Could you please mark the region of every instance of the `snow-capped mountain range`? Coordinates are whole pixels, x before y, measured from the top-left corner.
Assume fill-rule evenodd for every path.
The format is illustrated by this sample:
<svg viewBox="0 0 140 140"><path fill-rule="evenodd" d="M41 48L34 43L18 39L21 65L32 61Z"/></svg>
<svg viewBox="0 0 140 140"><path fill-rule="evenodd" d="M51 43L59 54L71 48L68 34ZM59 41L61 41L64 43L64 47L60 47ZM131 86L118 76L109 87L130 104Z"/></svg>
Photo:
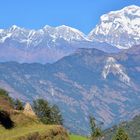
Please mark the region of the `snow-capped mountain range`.
<svg viewBox="0 0 140 140"><path fill-rule="evenodd" d="M0 60L3 61L9 61L28 62L30 63L35 62L44 63L57 61L59 59L71 53L77 48L79 48L77 43L75 46L75 42L77 42L80 44L85 41L88 42L88 41L83 33L76 29L63 25L58 27L54 27L46 26L41 29L37 30L31 30L19 27L15 25L14 25L8 29L1 29L0 32ZM6 56L5 53L9 53Z"/></svg>
<svg viewBox="0 0 140 140"><path fill-rule="evenodd" d="M0 29L0 61L8 61L31 62L39 62L44 63L49 62L53 62L61 58L74 52L78 48L97 48L106 52L118 52L118 49L127 49L135 45L140 45L140 7L132 5L124 8L119 11L113 11L105 15L101 16L100 23L87 35L78 30L68 26L63 25L56 27L52 27L47 25L41 29L36 30L32 29L31 30L19 27L14 25L8 29ZM8 52L7 56L3 55Z"/></svg>
<svg viewBox="0 0 140 140"><path fill-rule="evenodd" d="M11 39L17 41L21 43L24 43L28 45L29 46L36 46L45 39L46 36L47 40L46 38L46 42L51 40L52 42L56 42L57 39L64 39L66 41L71 41L78 40L76 41L86 40L85 35L81 32L78 30L64 25L56 27L52 27L47 25L42 29L36 30L30 30L23 28L21 28L15 25L14 25L8 29L5 30L1 29L0 32L0 43L4 43L7 39ZM49 37L50 39L50 40L48 39Z"/></svg>

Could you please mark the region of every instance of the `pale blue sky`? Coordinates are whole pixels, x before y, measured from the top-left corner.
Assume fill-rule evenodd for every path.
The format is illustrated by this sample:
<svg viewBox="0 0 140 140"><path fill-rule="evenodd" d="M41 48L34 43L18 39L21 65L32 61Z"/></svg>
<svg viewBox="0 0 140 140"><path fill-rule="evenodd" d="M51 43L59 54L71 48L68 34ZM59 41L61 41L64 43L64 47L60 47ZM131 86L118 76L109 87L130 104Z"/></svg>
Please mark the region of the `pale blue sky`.
<svg viewBox="0 0 140 140"><path fill-rule="evenodd" d="M66 25L79 29L85 33L88 33L99 22L99 19L101 15L113 10L118 10L126 6L131 5L135 5L140 6L140 0L0 0L0 28L7 28L12 25L15 24L22 27L29 28L33 28L37 29L41 28L46 25L55 26L64 25L62 24Z"/></svg>

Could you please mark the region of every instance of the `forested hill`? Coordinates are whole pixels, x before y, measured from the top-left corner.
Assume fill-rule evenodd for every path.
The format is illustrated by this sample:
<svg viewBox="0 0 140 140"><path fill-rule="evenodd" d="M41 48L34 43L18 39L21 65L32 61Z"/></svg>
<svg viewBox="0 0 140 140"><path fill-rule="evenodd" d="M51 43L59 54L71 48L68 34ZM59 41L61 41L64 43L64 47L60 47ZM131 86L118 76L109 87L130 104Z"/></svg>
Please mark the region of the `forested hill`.
<svg viewBox="0 0 140 140"><path fill-rule="evenodd" d="M124 128L125 131L126 129L127 134L130 136L131 140L140 140L140 116L136 116L134 119L128 122L122 122L120 125L120 127ZM111 139L115 133L117 129L117 126L115 126L105 131L105 136L106 134L105 140L111 140Z"/></svg>

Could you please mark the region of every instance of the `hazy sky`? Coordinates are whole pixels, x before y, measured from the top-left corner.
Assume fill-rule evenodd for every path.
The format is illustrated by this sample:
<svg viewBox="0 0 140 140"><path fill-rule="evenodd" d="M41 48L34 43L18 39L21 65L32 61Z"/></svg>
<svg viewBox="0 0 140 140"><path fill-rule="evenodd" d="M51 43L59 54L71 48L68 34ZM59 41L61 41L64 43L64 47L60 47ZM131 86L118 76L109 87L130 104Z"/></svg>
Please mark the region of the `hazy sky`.
<svg viewBox="0 0 140 140"><path fill-rule="evenodd" d="M140 0L0 0L0 28L7 28L12 25L15 24L22 27L29 28L33 28L37 29L41 28L46 25L54 26L65 25L66 25L79 29L85 33L87 33L92 30L91 29L95 27L98 22L101 15L113 10L118 10L126 6L131 5L136 5L140 6Z"/></svg>

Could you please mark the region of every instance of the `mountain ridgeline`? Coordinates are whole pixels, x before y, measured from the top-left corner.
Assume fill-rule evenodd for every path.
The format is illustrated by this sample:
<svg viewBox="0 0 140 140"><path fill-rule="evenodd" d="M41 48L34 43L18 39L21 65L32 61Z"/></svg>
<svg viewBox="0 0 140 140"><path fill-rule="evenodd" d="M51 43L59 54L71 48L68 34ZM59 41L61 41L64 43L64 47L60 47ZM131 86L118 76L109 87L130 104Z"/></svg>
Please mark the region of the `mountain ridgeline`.
<svg viewBox="0 0 140 140"><path fill-rule="evenodd" d="M41 29L36 30L32 29L27 29L19 27L14 25L8 29L0 29L0 62L7 61L14 61L30 63L36 62L43 63L50 63L55 62L63 57L68 55L72 53L79 48L96 48L105 52L117 52L121 50L130 48L135 45L140 45L140 7L132 5L124 8L118 11L113 11L102 16L98 25L87 35L78 30L68 26L63 25L56 27L52 27L47 25Z"/></svg>
<svg viewBox="0 0 140 140"><path fill-rule="evenodd" d="M128 50L115 54L109 54L99 50L95 49L80 49L74 53L69 56L65 57L53 64L37 64L39 63L28 64L26 63L20 64L16 62L6 62L0 64L0 86L1 86L9 91L13 97L19 97L25 101L29 101L39 97L46 98L50 102L59 106L62 111L65 126L74 132L85 134L89 133L88 126L88 118L90 114L95 114L95 116L99 121L104 122L104 127L108 127L121 121L131 119L140 112L140 106L139 102L140 96L140 89L139 85L140 79L140 55L139 57L140 50L140 46L135 46Z"/></svg>

